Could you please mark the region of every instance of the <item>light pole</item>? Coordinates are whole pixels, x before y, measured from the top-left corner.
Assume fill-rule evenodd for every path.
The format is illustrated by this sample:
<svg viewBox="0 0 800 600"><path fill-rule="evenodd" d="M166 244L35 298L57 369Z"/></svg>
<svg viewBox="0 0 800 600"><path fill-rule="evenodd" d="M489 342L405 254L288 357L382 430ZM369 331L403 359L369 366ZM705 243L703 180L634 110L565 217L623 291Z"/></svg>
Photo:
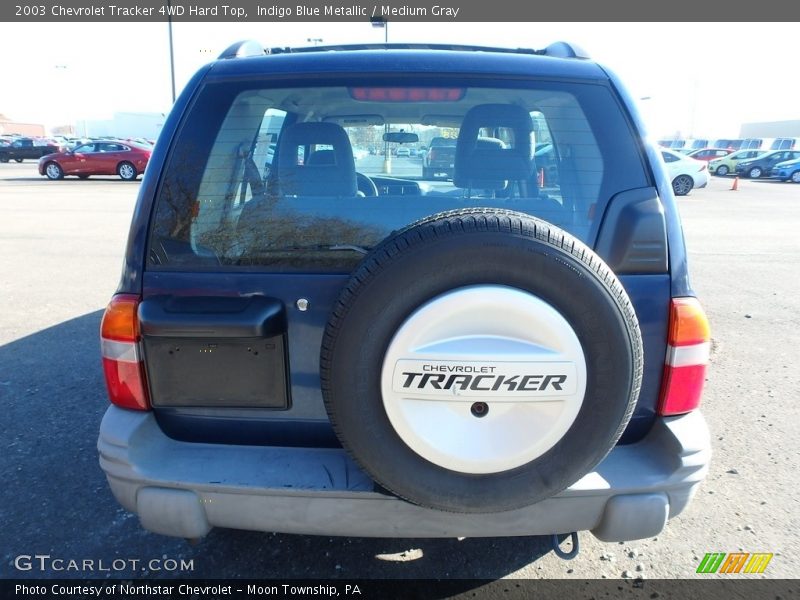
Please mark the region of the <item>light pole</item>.
<svg viewBox="0 0 800 600"><path fill-rule="evenodd" d="M171 0L167 0L168 14L168 27L169 47L171 82L171 94L173 105L176 99L175 76L174 59L173 40L172 23L171 16L172 12L171 7Z"/></svg>
<svg viewBox="0 0 800 600"><path fill-rule="evenodd" d="M388 46L388 21L383 17L378 17L371 19L371 23L374 28L384 28L384 43ZM383 172L387 174L391 174L391 156L389 148L389 142L385 140L385 151ZM385 123L385 134L389 134L390 128L389 123Z"/></svg>
<svg viewBox="0 0 800 600"><path fill-rule="evenodd" d="M384 28L384 40L385 44L388 44L388 21L383 17L376 17L371 20L372 26L376 28Z"/></svg>

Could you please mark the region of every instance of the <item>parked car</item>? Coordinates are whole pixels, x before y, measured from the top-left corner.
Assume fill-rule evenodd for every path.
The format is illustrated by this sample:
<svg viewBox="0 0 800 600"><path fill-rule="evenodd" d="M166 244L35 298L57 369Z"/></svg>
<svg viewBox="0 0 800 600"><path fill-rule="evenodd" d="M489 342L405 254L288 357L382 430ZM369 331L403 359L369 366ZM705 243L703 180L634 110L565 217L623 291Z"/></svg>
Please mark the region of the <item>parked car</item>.
<svg viewBox="0 0 800 600"><path fill-rule="evenodd" d="M707 187L709 180L709 176L707 163L681 154L677 152L663 148L659 150L666 165L675 195L682 196L689 194L692 189Z"/></svg>
<svg viewBox="0 0 800 600"><path fill-rule="evenodd" d="M737 175L754 179L771 176L773 168L777 163L800 158L800 150L779 150L767 152L753 159L742 161L736 165L735 170Z"/></svg>
<svg viewBox="0 0 800 600"><path fill-rule="evenodd" d="M722 148L704 148L699 150L695 150L689 153L688 156L697 160L700 160L708 162L716 158L720 158L731 154L733 150Z"/></svg>
<svg viewBox="0 0 800 600"><path fill-rule="evenodd" d="M737 138L721 138L713 141L712 147L721 148L725 148L730 150L735 151L740 149L745 139Z"/></svg>
<svg viewBox="0 0 800 600"><path fill-rule="evenodd" d="M436 137L432 139L427 151L423 156L422 179L431 179L443 177L448 178L453 176L456 141L455 139L443 137Z"/></svg>
<svg viewBox="0 0 800 600"><path fill-rule="evenodd" d="M779 137L775 138L747 138L743 141L742 148L750 148L766 150L783 150L800 149L800 138L796 137Z"/></svg>
<svg viewBox="0 0 800 600"><path fill-rule="evenodd" d="M735 173L736 165L741 162L746 160L753 159L766 153L766 151L754 149L743 149L719 158L712 159L708 164L708 169L713 175L724 176L730 173Z"/></svg>
<svg viewBox="0 0 800 600"><path fill-rule="evenodd" d="M647 143L634 101L617 79L575 46L559 42L539 51L421 45L319 48L269 53L250 41L234 45L191 79L167 118L137 198L120 283L101 321L102 364L111 403L100 425L99 458L115 498L147 528L158 533L196 540L216 527L324 535L422 537L551 535L587 531L607 542L651 538L685 508L708 471L711 440L699 407L710 343L708 322L690 284L677 204L658 150ZM425 167L453 178L433 185L355 166L353 141L380 138L387 122L456 130L458 139L432 144L448 160ZM537 186L538 165L532 160L535 136L551 141L560 181ZM274 162L267 168L252 156L267 118L277 128ZM370 115L356 127L349 115ZM706 173L706 163L685 159Z"/></svg>
<svg viewBox="0 0 800 600"><path fill-rule="evenodd" d="M128 181L134 180L144 172L152 153L151 149L131 142L125 143L101 140L81 144L72 150L46 155L39 160L38 169L40 174L52 180L62 179L66 175L74 175L80 178L85 179L92 175L117 175L122 179Z"/></svg>
<svg viewBox="0 0 800 600"><path fill-rule="evenodd" d="M800 183L800 159L791 160L782 162L775 164L772 170L772 177L785 181L791 181L794 183Z"/></svg>
<svg viewBox="0 0 800 600"><path fill-rule="evenodd" d="M658 140L657 144L661 147L667 148L678 151L677 150L682 148L687 147L687 141L683 139L661 139L663 140Z"/></svg>
<svg viewBox="0 0 800 600"><path fill-rule="evenodd" d="M13 160L19 163L26 159L39 158L43 156L60 151L58 146L50 142L31 138L24 138L20 137L13 140L6 146L0 147L0 162L5 163Z"/></svg>

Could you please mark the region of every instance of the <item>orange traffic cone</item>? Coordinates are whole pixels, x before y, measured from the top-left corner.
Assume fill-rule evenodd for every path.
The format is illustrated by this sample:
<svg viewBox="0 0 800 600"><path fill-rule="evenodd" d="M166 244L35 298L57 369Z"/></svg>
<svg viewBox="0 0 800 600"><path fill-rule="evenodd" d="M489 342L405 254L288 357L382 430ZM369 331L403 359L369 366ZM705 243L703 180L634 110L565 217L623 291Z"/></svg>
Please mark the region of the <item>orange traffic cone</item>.
<svg viewBox="0 0 800 600"><path fill-rule="evenodd" d="M730 189L730 191L738 191L739 178L740 177L736 176Z"/></svg>

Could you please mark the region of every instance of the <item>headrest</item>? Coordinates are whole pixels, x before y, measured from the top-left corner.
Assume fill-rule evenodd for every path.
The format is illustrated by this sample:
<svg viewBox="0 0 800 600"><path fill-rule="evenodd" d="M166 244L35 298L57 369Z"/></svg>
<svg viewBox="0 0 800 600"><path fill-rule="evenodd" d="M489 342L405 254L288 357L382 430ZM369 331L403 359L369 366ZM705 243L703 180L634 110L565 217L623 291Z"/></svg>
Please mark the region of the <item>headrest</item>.
<svg viewBox="0 0 800 600"><path fill-rule="evenodd" d="M531 147L532 120L528 112L520 106L507 104L486 104L476 106L469 110L463 119L457 140L454 167L454 185L463 188L488 189L499 190L505 188L507 181L529 180L533 169ZM499 127L507 128L513 131L513 147L509 147L494 138L480 137L480 129L485 128L494 129Z"/></svg>
<svg viewBox="0 0 800 600"><path fill-rule="evenodd" d="M340 125L333 123L297 123L287 127L282 133L278 143L276 160L278 185L281 193L287 195L332 196L355 196L357 192L355 167L351 144L345 131ZM321 150L312 152L305 164L301 164L299 148L314 145L332 146L332 150ZM313 154L323 154L319 158L313 159Z"/></svg>

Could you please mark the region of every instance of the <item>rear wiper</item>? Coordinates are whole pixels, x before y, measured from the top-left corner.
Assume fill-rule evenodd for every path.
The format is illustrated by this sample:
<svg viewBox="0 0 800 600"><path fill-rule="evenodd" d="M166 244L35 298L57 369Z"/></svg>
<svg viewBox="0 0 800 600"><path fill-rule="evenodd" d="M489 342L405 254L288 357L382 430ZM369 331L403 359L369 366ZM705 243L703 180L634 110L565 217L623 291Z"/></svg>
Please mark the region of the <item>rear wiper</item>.
<svg viewBox="0 0 800 600"><path fill-rule="evenodd" d="M306 250L327 251L348 251L360 253L365 255L369 253L370 248L352 244L335 244L333 245L320 245L298 246L291 246L272 248L264 248L259 250L263 252L282 252Z"/></svg>
<svg viewBox="0 0 800 600"><path fill-rule="evenodd" d="M320 246L319 249L329 250L334 251L352 251L367 255L371 249L353 244L336 244L338 245L324 246Z"/></svg>

